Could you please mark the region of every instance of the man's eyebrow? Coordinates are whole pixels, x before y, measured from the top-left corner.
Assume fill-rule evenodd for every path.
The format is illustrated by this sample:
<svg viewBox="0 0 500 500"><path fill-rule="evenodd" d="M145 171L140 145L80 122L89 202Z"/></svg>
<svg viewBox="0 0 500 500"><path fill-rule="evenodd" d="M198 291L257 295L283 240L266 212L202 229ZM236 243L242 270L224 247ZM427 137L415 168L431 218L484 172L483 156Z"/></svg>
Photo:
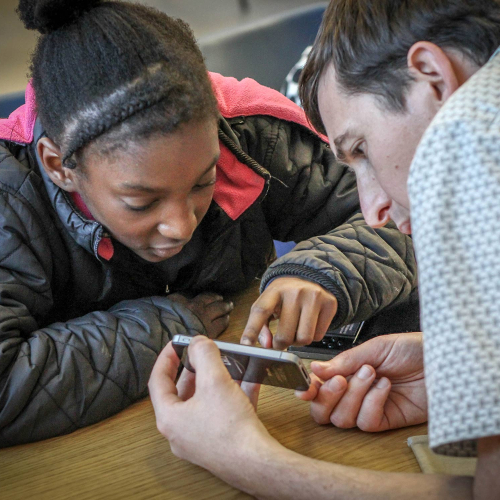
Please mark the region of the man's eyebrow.
<svg viewBox="0 0 500 500"><path fill-rule="evenodd" d="M136 184L128 182L124 182L119 186L121 189L133 191L141 191L147 193L155 193L164 190L161 188L156 188L149 186L141 184ZM211 170L212 170L215 165L219 159L220 154L216 154L210 163L208 167L200 176L200 179L207 174Z"/></svg>

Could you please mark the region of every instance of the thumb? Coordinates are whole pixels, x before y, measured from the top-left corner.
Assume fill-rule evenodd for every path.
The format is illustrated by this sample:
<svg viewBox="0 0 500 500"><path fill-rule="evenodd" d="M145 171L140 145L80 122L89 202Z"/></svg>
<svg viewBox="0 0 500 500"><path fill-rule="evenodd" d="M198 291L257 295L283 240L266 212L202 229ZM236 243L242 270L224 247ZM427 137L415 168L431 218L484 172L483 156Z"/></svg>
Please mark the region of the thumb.
<svg viewBox="0 0 500 500"><path fill-rule="evenodd" d="M319 377L324 380L329 379L336 375L340 375L347 377L356 373L358 369L365 364L372 366L375 368L381 364L385 359L390 351L390 344L382 337L378 337L343 352L326 362L320 362L316 361L311 364L311 370Z"/></svg>
<svg viewBox="0 0 500 500"><path fill-rule="evenodd" d="M154 366L148 383L148 387L151 400L156 411L165 406L170 406L180 401L175 384L175 380L179 364L179 360L170 341L165 348L161 351Z"/></svg>
<svg viewBox="0 0 500 500"><path fill-rule="evenodd" d="M194 337L191 341L188 350L189 359L191 364L195 370L196 376L196 387L204 390L232 380L230 375L223 363L221 359L220 351L214 342L206 337L200 335Z"/></svg>

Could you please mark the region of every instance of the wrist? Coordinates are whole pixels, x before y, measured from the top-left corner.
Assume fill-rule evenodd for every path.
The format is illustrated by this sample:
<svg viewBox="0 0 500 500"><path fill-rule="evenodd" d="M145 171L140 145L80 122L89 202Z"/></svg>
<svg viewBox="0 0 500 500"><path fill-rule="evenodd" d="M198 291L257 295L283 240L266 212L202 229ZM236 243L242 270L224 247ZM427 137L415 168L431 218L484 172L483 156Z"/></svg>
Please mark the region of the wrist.
<svg viewBox="0 0 500 500"><path fill-rule="evenodd" d="M305 485L303 478L307 475L311 460L288 449L269 435L269 440L262 444L261 448L252 450L252 453L246 455L243 466L233 470L238 470L238 481L231 484L258 499L286 500L293 498L310 498L308 487L306 494L303 490Z"/></svg>
<svg viewBox="0 0 500 500"><path fill-rule="evenodd" d="M273 481L273 472L268 470L285 461L288 453L292 453L272 437L262 425L262 429L251 429L247 432L241 434L234 443L233 453L228 450L220 450L224 456L214 460L209 469L212 473L233 486L253 496L260 498L272 497L269 491Z"/></svg>

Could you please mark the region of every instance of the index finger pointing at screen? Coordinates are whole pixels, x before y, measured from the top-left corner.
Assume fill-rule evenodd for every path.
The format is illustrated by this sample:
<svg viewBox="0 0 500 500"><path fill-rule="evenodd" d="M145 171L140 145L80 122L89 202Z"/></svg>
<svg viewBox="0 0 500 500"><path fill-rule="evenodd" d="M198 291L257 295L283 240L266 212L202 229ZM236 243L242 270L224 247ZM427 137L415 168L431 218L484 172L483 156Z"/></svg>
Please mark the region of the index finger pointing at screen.
<svg viewBox="0 0 500 500"><path fill-rule="evenodd" d="M268 325L269 321L273 316L276 309L280 304L282 299L280 294L271 290L266 290L255 302L252 306L246 326L241 338L241 343L247 345L255 345L258 339L259 334L264 326Z"/></svg>

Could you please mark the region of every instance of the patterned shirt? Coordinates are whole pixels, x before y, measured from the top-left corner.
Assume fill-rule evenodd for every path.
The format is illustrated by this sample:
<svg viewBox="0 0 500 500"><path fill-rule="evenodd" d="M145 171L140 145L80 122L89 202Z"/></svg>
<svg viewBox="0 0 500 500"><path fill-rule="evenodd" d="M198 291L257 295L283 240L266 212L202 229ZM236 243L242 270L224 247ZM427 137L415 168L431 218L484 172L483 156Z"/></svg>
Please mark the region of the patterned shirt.
<svg viewBox="0 0 500 500"><path fill-rule="evenodd" d="M493 58L448 99L423 136L411 167L408 185L411 205L413 237L417 255L424 341L425 371L429 405L429 428L430 446L438 453L462 456L475 455L477 438L500 434L500 55Z"/></svg>

